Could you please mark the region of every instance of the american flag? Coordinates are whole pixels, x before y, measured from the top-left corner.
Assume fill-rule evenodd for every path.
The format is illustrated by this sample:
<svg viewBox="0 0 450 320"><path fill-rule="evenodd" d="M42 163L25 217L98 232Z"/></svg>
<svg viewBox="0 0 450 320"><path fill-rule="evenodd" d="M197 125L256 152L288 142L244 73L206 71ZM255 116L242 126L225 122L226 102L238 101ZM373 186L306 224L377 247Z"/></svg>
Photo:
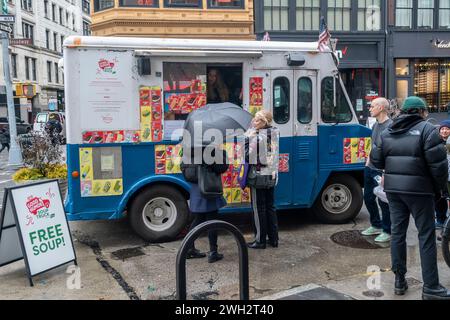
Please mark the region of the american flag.
<svg viewBox="0 0 450 320"><path fill-rule="evenodd" d="M326 19L322 16L320 20L320 28L318 46L318 50L321 52L325 52L323 51L329 50L329 47L328 46L331 36L326 23L325 20Z"/></svg>
<svg viewBox="0 0 450 320"><path fill-rule="evenodd" d="M262 40L263 41L270 41L270 37L268 32L265 32L264 36Z"/></svg>

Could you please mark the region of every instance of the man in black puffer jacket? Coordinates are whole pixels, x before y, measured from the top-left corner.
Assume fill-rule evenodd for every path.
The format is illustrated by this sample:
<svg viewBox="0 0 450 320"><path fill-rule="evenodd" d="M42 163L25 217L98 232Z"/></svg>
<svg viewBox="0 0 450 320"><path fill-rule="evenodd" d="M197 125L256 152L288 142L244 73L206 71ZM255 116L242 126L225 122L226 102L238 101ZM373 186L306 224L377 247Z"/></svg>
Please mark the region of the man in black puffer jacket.
<svg viewBox="0 0 450 320"><path fill-rule="evenodd" d="M437 264L437 255L434 216L434 195L445 188L448 174L448 166L445 149L441 142L438 131L432 124L424 121L426 115L426 103L419 97L410 97L405 100L402 110L402 114L396 118L390 127L382 133L380 145L375 145L370 156L371 162L376 168L385 170L384 181L384 189L388 198L391 215L392 228L391 249L392 269L395 274L395 294L403 295L408 287L405 277L407 256L406 237L409 222L409 214L413 216L418 230L423 282L424 282L422 299L450 299L450 291L440 285Z"/></svg>

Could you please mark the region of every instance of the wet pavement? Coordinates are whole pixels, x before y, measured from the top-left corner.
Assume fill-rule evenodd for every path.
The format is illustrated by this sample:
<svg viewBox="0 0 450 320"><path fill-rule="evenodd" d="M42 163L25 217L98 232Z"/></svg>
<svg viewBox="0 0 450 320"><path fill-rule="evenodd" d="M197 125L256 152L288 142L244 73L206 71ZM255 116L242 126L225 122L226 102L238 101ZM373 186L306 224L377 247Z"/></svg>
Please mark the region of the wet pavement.
<svg viewBox="0 0 450 320"><path fill-rule="evenodd" d="M359 232L369 226L368 214L365 207L353 222L342 225L324 225L317 222L304 210L279 212L280 235L279 248L269 247L265 250L249 250L250 299L314 300L319 299L336 300L359 299L370 300L385 299L408 300L421 298L421 279L417 232L411 220L408 236L408 280L411 287L405 296L399 297L393 295L393 275L390 271L390 246L376 244L371 237L362 237ZM157 244L147 243L133 233L127 219L115 221L88 221L70 222L79 268L66 265L33 278L36 286L29 288L24 262L20 261L0 268L0 299L79 299L108 300L112 299L135 300L144 299L159 300L176 299L176 257L182 240ZM235 240L229 234L219 234L219 250L226 257L221 261L209 265L206 259L187 260L187 283L188 299L239 299L238 252ZM234 214L224 218L238 227L248 241L252 241L251 214ZM3 189L11 184L12 171L4 169L6 154L0 153L0 197L3 198ZM439 270L442 284L450 288L450 270L443 261L439 242L438 245ZM202 236L195 245L202 251L208 251L207 236Z"/></svg>

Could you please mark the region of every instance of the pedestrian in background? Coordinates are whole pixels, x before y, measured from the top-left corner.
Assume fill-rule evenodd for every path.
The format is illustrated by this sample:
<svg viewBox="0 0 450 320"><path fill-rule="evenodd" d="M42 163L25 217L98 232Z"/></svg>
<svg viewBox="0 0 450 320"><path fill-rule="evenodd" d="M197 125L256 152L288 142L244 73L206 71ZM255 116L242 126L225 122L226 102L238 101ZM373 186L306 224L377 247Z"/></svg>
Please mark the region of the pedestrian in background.
<svg viewBox="0 0 450 320"><path fill-rule="evenodd" d="M0 132L0 140L1 146L0 153L6 148L9 153L10 145L10 136L8 131L6 128L2 128L2 129Z"/></svg>
<svg viewBox="0 0 450 320"><path fill-rule="evenodd" d="M424 120L427 116L427 107L424 101L418 97L408 97L404 102L401 115L394 119L392 125L382 133L380 141L376 143L370 155L371 162L376 168L385 170L384 187L388 199L391 215L392 228L391 249L392 269L395 274L395 294L404 295L408 287L405 276L407 272L407 251L406 238L410 214L414 218L418 233L423 282L422 299L429 299L450 300L450 292L439 283L434 215L435 198L447 184L448 176L448 164L445 148L437 130L434 126Z"/></svg>
<svg viewBox="0 0 450 320"><path fill-rule="evenodd" d="M374 241L382 243L385 242L389 242L391 238L391 224L389 207L388 203L378 200L373 190L379 185L376 179L378 175L381 179L383 172L375 168L371 163L368 157L364 173L364 202L369 213L371 226L363 231L362 230L362 235L367 236L378 235ZM377 142L379 142L381 134L392 122L388 115L390 104L388 100L384 98L378 98L373 100L370 107L370 115L376 119L376 123L373 125L372 132L372 150ZM381 210L381 220L378 206L378 204Z"/></svg>
<svg viewBox="0 0 450 320"><path fill-rule="evenodd" d="M447 216L448 206L448 200L449 194L447 186L442 190L442 195L437 195L435 207L436 207L436 220L435 224L437 229L441 229L443 226ZM443 144L446 145L448 137L450 136L450 120L445 120L440 123L439 132Z"/></svg>
<svg viewBox="0 0 450 320"><path fill-rule="evenodd" d="M248 247L254 249L265 249L267 240L272 247L277 248L279 239L278 234L278 225L277 216L274 205L274 188L278 179L278 165L279 161L278 140L278 129L272 126L273 117L270 111L263 110L256 113L252 123L252 127L246 133L246 162L254 166L256 174L260 176L262 182L265 178L266 182L259 185L250 185L253 214L253 218L255 233L255 238L253 242L248 243Z"/></svg>

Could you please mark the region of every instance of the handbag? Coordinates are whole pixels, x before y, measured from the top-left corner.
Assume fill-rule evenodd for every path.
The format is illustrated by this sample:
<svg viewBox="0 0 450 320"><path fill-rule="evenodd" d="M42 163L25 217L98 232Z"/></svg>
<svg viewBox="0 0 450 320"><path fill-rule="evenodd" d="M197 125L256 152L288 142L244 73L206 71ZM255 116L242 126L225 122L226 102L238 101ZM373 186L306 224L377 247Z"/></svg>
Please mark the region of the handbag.
<svg viewBox="0 0 450 320"><path fill-rule="evenodd" d="M256 166L252 164L249 168L247 176L247 185L253 188L258 189L270 189L275 187L276 183L276 179L273 179L272 176L266 175L262 175L258 172Z"/></svg>
<svg viewBox="0 0 450 320"><path fill-rule="evenodd" d="M207 198L215 198L223 195L223 188L222 183L221 176L214 172L211 166L207 165L199 165L198 168L198 183L201 194Z"/></svg>

